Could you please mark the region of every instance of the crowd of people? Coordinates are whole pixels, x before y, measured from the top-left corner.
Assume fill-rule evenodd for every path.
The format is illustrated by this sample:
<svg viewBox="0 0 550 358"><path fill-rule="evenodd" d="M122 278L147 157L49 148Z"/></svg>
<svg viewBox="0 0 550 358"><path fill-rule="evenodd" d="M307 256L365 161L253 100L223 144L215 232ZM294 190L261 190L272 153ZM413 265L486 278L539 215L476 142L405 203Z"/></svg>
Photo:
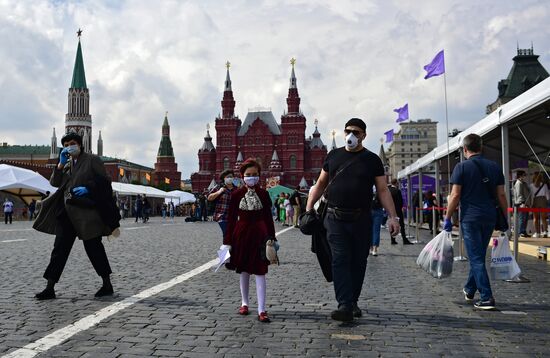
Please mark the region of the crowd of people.
<svg viewBox="0 0 550 358"><path fill-rule="evenodd" d="M239 168L242 184L238 186L232 170L221 172L219 184L208 193L198 194L196 202L188 205L190 216L198 220L208 220L209 215L220 225L222 249L232 253L225 267L239 274L241 301L237 314L249 315L249 284L251 275L255 276L258 302L257 319L261 322L271 322L267 310L267 275L269 265L274 262L268 256L267 244L276 247L275 224L299 227L299 214L316 216L325 230L331 258L330 263L337 308L330 314L333 320L348 322L363 315L363 310L359 305L369 254L377 256L380 243L380 228L384 224L391 235L391 244L397 244L396 237L400 232L403 245L410 244L404 228L403 199L396 180L388 185L381 160L377 155L363 147L362 142L366 137L366 124L360 118L352 118L344 126L345 146L329 152L315 186L310 191L304 208L302 200L305 196L297 188L291 193L281 193L274 201L260 183L261 165L253 159L245 160ZM76 237L82 240L87 254L96 272L104 281L96 294L97 298L115 292L110 280L111 270L101 239L116 231L121 219L128 217L131 206L127 199L117 202L103 164L98 157L81 151L82 137L72 132L64 135L58 164L49 181L59 189L44 202L33 228L56 236L49 263L44 274L47 284L46 288L35 296L39 301L56 298L54 287L61 275ZM471 133L463 139L463 150L467 160L455 166L451 180L452 187L442 229L452 231L452 218L459 204L461 209L460 223L470 263L469 276L462 290L466 301L471 302L478 291L481 297L473 306L479 309L495 309L495 301L485 265L488 242L496 224L495 205L504 211L507 207L502 170L495 163L482 157L482 138ZM525 176L521 172L514 186L514 204L523 207L535 207L548 205L549 188L539 175L535 175L532 186L525 186ZM148 222L152 207L148 197L138 195L133 204L135 219ZM175 216L177 208L173 203L161 203L159 211L163 218ZM429 191L425 196L424 210L438 215L436 210L428 210L440 203ZM541 214L537 219L536 236L546 236L546 217ZM6 224L13 205L6 200L4 206ZM323 210L313 208L318 201L322 203ZM507 231L509 224L505 222L499 230ZM430 230L437 232L437 225Z"/></svg>

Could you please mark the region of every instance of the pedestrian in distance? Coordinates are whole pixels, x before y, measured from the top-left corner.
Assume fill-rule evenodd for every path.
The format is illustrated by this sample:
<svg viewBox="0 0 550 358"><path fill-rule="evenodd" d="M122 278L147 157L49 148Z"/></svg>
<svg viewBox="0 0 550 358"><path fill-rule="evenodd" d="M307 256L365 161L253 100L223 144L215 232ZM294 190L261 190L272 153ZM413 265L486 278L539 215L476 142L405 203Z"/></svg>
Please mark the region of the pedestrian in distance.
<svg viewBox="0 0 550 358"><path fill-rule="evenodd" d="M142 217L143 223L147 223L149 220L150 213L151 207L150 203L146 196L146 194L143 194L142 201Z"/></svg>
<svg viewBox="0 0 550 358"><path fill-rule="evenodd" d="M429 229L432 235L438 235L439 219L439 214L436 208L438 207L438 203L436 199L436 194L429 190L426 194L425 201L427 209L426 211L425 218L428 222ZM434 215L435 217L435 228L434 225Z"/></svg>
<svg viewBox="0 0 550 358"><path fill-rule="evenodd" d="M517 177L513 189L514 205L519 208L526 208L530 207L531 193L529 186L527 182L527 173L521 169L516 172ZM524 238L530 236L527 232L527 224L529 216L529 212L522 212L518 211L519 231L519 236Z"/></svg>
<svg viewBox="0 0 550 358"><path fill-rule="evenodd" d="M63 148L59 157L59 163L55 168L50 179L50 184L59 188L50 198L44 201L40 213L33 226L36 230L56 235L49 263L43 276L47 281L47 287L35 296L38 300L56 299L54 287L59 280L64 269L76 237L83 241L85 251L97 274L101 277L103 282L101 287L94 296L99 297L113 294L113 288L110 278L112 271L102 241L102 236L111 235L114 230L119 227L120 216L112 192L110 179L100 158L82 151L82 137L74 132L69 132L62 137L61 141Z"/></svg>
<svg viewBox="0 0 550 358"><path fill-rule="evenodd" d="M208 221L208 216L207 199L205 194L203 193L201 193L199 197L200 207L201 205L201 211L202 221Z"/></svg>
<svg viewBox="0 0 550 358"><path fill-rule="evenodd" d="M240 288L242 301L238 313L246 316L249 312L249 285L250 275L255 275L258 304L258 321L266 323L271 321L266 310L266 277L269 261L261 254L266 252L266 240L275 240L275 231L273 219L271 212L271 200L268 192L259 186L261 170L259 163L251 159L247 159L240 167L241 176L244 180L245 185L232 193L229 204L227 229L224 238L224 247L229 249L231 254L230 261L226 266L240 274Z"/></svg>
<svg viewBox="0 0 550 358"><path fill-rule="evenodd" d="M143 206L143 202L141 197L142 196L138 194L136 199L134 207L135 213L135 221L136 223L143 218L142 212Z"/></svg>
<svg viewBox="0 0 550 358"><path fill-rule="evenodd" d="M225 236L226 232L230 197L235 188L234 183L234 174L232 170L225 170L219 175L220 183L209 192L207 200L215 203L213 218L213 221L217 222L222 232L222 238Z"/></svg>
<svg viewBox="0 0 550 358"><path fill-rule="evenodd" d="M301 199L300 188L301 187L297 186L292 194L289 199L293 209L293 224L295 228L298 228L298 219L301 213Z"/></svg>
<svg viewBox="0 0 550 358"><path fill-rule="evenodd" d="M384 216L384 210L381 204L377 194L375 190L374 190L373 198L371 206L372 230L372 240L370 249L370 253L374 256L378 256L378 251L380 243L380 238L382 223ZM392 244L395 240L392 236Z"/></svg>
<svg viewBox="0 0 550 358"><path fill-rule="evenodd" d="M5 221L6 226L7 225L9 221L10 226L12 224L13 216L14 206L13 202L6 197L3 204L3 208Z"/></svg>
<svg viewBox="0 0 550 358"><path fill-rule="evenodd" d="M534 176L530 189L533 194L532 207L534 209L546 209L548 206L548 200L550 200L550 190L548 184L544 181L544 177L542 172L537 172ZM548 234L547 233L547 212L533 212L533 221L535 232L533 236L535 238L546 238Z"/></svg>
<svg viewBox="0 0 550 358"><path fill-rule="evenodd" d="M36 203L37 203L35 199L32 199L30 204L29 205L29 221L32 221L34 218L34 216L36 208Z"/></svg>
<svg viewBox="0 0 550 358"><path fill-rule="evenodd" d="M381 203L390 216L387 223L391 235L395 235L399 230L399 225L393 202L386 183L386 177L381 159L375 154L363 147L362 142L366 137L366 123L358 118L352 118L345 125L345 147L332 150L327 157L315 186L311 189L306 210L312 210L313 206L324 194L328 208L323 222L327 232L327 238L332 255L333 282L338 308L331 313L332 319L347 322L363 315L358 303L362 289L372 237L371 203L373 196L373 186L375 186Z"/></svg>
<svg viewBox="0 0 550 358"><path fill-rule="evenodd" d="M168 207L166 203L162 203L161 210L161 215L163 220L166 220L167 213Z"/></svg>
<svg viewBox="0 0 550 358"><path fill-rule="evenodd" d="M173 201L170 201L168 208L169 209L169 213L171 220L174 220L175 216L175 207Z"/></svg>
<svg viewBox="0 0 550 358"><path fill-rule="evenodd" d="M393 179L388 187L390 192L392 199L394 203L395 211L399 219L400 229L403 245L408 245L412 244L408 239L406 235L405 228L403 210L403 199L401 191L399 188L399 183L397 179ZM395 236L391 235L391 244L395 245L398 242L395 240Z"/></svg>
<svg viewBox="0 0 550 358"><path fill-rule="evenodd" d="M286 197L283 203L283 204L285 208L286 222L286 226L293 226L294 211L294 207L291 202L290 199L290 195L286 193Z"/></svg>
<svg viewBox="0 0 550 358"><path fill-rule="evenodd" d="M469 134L462 140L464 155L467 160L456 165L453 171L451 179L452 187L447 211L444 223L444 229L450 233L452 229L451 216L460 204L460 224L470 264L470 269L468 277L463 289L466 302L473 302L476 291L480 292L480 299L473 304L475 308L485 310L495 309L495 302L486 268L486 251L497 220L495 206L499 206L504 214L507 210L507 202L504 190L504 177L501 169L495 162L488 160L482 156L482 138L476 134ZM506 222L504 227L500 229L504 231L509 230Z"/></svg>

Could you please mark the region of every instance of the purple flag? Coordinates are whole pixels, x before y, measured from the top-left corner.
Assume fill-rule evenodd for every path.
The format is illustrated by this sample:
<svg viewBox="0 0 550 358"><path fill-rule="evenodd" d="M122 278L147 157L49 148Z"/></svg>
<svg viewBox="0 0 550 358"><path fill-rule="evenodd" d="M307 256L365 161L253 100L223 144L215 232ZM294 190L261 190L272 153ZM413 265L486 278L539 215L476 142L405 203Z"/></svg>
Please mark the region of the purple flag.
<svg viewBox="0 0 550 358"><path fill-rule="evenodd" d="M392 110L397 113L398 113L398 117L396 121L396 123L400 123L401 122L409 119L408 107L408 103L403 106L403 107Z"/></svg>
<svg viewBox="0 0 550 358"><path fill-rule="evenodd" d="M445 73L445 71L444 50L441 50L434 58L430 63L423 67L427 72L426 77L425 75L424 79L432 78L430 77L438 76L444 73Z"/></svg>
<svg viewBox="0 0 550 358"><path fill-rule="evenodd" d="M393 141L394 131L393 129L390 130L384 133L386 136L386 143L389 143Z"/></svg>

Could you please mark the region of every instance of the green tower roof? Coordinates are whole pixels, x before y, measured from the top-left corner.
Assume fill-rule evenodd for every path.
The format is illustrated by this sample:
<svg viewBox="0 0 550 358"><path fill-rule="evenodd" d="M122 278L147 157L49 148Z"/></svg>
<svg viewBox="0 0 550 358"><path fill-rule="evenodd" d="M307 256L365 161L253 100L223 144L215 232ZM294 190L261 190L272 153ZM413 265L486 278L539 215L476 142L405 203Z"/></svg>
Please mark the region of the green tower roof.
<svg viewBox="0 0 550 358"><path fill-rule="evenodd" d="M71 84L71 88L87 88L85 74L83 59L80 40L79 40L78 44L76 57L73 71L73 75Z"/></svg>
<svg viewBox="0 0 550 358"><path fill-rule="evenodd" d="M165 116L163 124L162 136L158 152L157 157L174 157L174 153L169 133L169 126L167 116Z"/></svg>

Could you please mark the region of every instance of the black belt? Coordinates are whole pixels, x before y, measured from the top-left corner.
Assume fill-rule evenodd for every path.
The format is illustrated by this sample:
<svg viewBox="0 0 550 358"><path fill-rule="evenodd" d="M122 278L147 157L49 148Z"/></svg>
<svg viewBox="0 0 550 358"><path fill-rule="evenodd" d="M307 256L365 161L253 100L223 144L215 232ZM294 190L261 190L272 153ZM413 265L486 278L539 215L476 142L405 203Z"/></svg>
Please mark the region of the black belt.
<svg viewBox="0 0 550 358"><path fill-rule="evenodd" d="M333 211L331 212L338 211L354 213L359 213L365 211L366 211L366 209L360 208L343 208L330 205L327 207L327 211Z"/></svg>

